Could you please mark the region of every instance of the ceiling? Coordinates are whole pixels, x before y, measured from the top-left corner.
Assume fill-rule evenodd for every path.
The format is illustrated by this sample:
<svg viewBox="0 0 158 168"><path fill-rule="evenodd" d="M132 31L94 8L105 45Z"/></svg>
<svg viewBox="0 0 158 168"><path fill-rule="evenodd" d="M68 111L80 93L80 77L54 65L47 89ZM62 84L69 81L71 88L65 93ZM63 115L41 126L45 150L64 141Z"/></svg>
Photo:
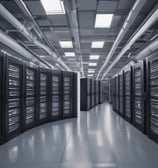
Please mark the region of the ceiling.
<svg viewBox="0 0 158 168"><path fill-rule="evenodd" d="M21 22L26 28L31 30L33 35L37 37L39 41L40 41L51 48L51 50L55 51L62 60L74 71L81 71L83 64L83 72L86 77L88 73L88 69L95 69L95 72L92 78L95 79L100 69L105 61L107 56L110 51L115 40L122 27L125 20L129 13L131 8L136 1L134 0L73 0L64 0L66 14L54 15L46 15L45 11L40 0L23 0L27 8L30 12L35 22L32 21L17 4L17 1L8 1L3 0L1 2L7 10ZM157 0L146 0L145 4L123 38L116 49L116 50L107 65L105 66L100 74L99 79L100 79L108 67L115 59L119 53L123 48L131 36L144 20L148 15L153 8L158 4ZM15 39L22 42L27 48L40 57L51 64L58 68L60 67L48 53L47 51L31 43L18 31L15 30L17 29L2 17L0 17L0 29L1 29ZM138 49L144 46L151 38L157 34L157 25L155 24L138 40L136 42L129 51L126 52L120 60L116 63L108 74L107 73L106 79L111 77L122 69L131 60L129 55L136 53ZM96 14L114 14L110 28L94 28ZM30 27L36 23L39 27L45 38L40 39L34 31ZM78 27L73 27L72 18L69 14L70 9L76 10L76 19ZM65 41L73 41L73 48L61 48L59 41ZM92 49L91 46L92 41L105 41L104 47ZM65 57L64 52L75 52L75 57L71 58ZM91 55L100 55L99 60L90 60L89 57ZM90 62L97 62L97 67L91 67L87 64ZM76 38L74 32L78 34L79 43L76 42Z"/></svg>

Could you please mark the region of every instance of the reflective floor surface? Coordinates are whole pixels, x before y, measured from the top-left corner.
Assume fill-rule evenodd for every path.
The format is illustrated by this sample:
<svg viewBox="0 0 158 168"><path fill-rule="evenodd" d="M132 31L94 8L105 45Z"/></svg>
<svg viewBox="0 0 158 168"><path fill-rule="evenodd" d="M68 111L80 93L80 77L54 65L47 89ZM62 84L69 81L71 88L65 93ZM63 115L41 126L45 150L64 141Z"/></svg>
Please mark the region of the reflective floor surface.
<svg viewBox="0 0 158 168"><path fill-rule="evenodd" d="M158 168L158 145L149 139L135 128L111 110L111 106L107 103L103 104L98 106L87 112L81 112L78 119L72 119L51 123L45 124L28 131L12 140L6 144L0 146L0 168Z"/></svg>

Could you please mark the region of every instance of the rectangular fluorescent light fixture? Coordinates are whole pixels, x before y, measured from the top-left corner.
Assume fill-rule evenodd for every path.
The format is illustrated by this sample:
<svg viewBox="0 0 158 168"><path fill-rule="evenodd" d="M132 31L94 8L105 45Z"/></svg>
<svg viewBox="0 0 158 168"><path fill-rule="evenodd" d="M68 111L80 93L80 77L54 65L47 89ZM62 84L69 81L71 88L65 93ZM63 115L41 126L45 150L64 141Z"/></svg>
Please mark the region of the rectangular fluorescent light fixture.
<svg viewBox="0 0 158 168"><path fill-rule="evenodd" d="M41 0L41 2L44 8L47 15L54 15L61 14L65 14L65 10L64 6L63 1L59 0Z"/></svg>
<svg viewBox="0 0 158 168"><path fill-rule="evenodd" d="M92 77L94 75L92 74L88 74L89 77Z"/></svg>
<svg viewBox="0 0 158 168"><path fill-rule="evenodd" d="M99 59L100 56L98 55L90 55L89 59L91 60L95 60Z"/></svg>
<svg viewBox="0 0 158 168"><path fill-rule="evenodd" d="M96 66L98 64L96 63L89 63L89 66Z"/></svg>
<svg viewBox="0 0 158 168"><path fill-rule="evenodd" d="M95 27L96 28L110 28L111 27L112 17L113 19L113 14L96 14Z"/></svg>
<svg viewBox="0 0 158 168"><path fill-rule="evenodd" d="M60 46L63 48L73 48L73 46L72 41L59 41Z"/></svg>
<svg viewBox="0 0 158 168"><path fill-rule="evenodd" d="M103 48L104 45L104 41L94 41L96 42L92 42L91 47L92 48Z"/></svg>
<svg viewBox="0 0 158 168"><path fill-rule="evenodd" d="M75 55L75 53L73 52L65 52L65 54L64 52L65 56L70 57L74 57Z"/></svg>

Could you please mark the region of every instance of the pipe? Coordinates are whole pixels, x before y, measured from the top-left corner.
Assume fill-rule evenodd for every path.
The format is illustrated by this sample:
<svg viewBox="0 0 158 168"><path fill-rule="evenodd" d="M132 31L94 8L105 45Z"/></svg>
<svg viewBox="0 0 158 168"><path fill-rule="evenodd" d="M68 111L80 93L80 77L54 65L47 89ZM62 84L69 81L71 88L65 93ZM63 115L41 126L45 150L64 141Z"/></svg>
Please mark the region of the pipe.
<svg viewBox="0 0 158 168"><path fill-rule="evenodd" d="M137 59L137 60L141 60L150 55L155 51L158 49L158 38L157 38L153 41L141 51L133 57Z"/></svg>
<svg viewBox="0 0 158 168"><path fill-rule="evenodd" d="M132 24L136 18L138 14L144 5L146 1L147 0L137 0L130 11L125 21L124 22L124 23L115 41L104 63L99 71L99 72L96 79L98 79L102 71L105 67L106 65L107 67L108 63L115 52L119 44L126 34L129 29L130 25L132 25Z"/></svg>
<svg viewBox="0 0 158 168"><path fill-rule="evenodd" d="M134 34L135 34L129 41L121 51L119 54L109 67L104 74L102 78L103 80L104 78L111 69L120 59L131 47L143 34L143 33L151 27L158 19L158 9L157 9L153 12L155 13L152 13L150 17L149 16L147 20L145 20L145 21L142 27L141 25L141 28L138 28Z"/></svg>
<svg viewBox="0 0 158 168"><path fill-rule="evenodd" d="M65 0L64 2L64 6L65 5L68 18L69 19L72 30L73 36L75 41L76 47L77 45L76 53L79 53L80 58L79 62L80 60L80 69L83 77L84 77L83 62L81 48L80 44L79 29L77 14L77 12L76 5L77 7L76 1L71 1L71 5L70 2L70 0Z"/></svg>
<svg viewBox="0 0 158 168"><path fill-rule="evenodd" d="M1 3L0 5L0 14L10 23L18 30L30 41L46 51L47 52L48 52L50 56L53 56L51 57L55 60L57 60L57 58L58 58L56 54L50 50L51 49L37 40L35 39L37 38L33 37L29 31L14 17ZM59 64L60 64L65 67L66 70L71 71L71 69L64 63L62 59L61 58Z"/></svg>

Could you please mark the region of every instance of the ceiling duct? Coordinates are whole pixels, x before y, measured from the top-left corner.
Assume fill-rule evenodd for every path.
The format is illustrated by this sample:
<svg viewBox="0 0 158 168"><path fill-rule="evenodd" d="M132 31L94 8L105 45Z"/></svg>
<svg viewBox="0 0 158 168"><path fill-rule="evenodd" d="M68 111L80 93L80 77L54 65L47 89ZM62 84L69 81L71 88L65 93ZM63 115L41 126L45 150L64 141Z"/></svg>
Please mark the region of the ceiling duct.
<svg viewBox="0 0 158 168"><path fill-rule="evenodd" d="M60 64L66 69L64 70L71 71L71 69L65 64L61 58L58 58L56 54L47 46L43 44L36 39L36 37L32 36L32 34L24 27L25 26L21 24L9 11L1 4L0 5L0 12L1 16L2 16L10 23L20 32L31 42L43 49L51 56L52 56L53 60L58 62Z"/></svg>
<svg viewBox="0 0 158 168"><path fill-rule="evenodd" d="M120 59L131 47L148 29L158 20L158 10L156 5L156 9L155 7L154 12L152 10L152 14L150 13L146 20L142 23L144 24L142 25L136 30L134 34L124 47L116 58L108 68L104 74L102 78L103 80L104 78L112 68Z"/></svg>
<svg viewBox="0 0 158 168"><path fill-rule="evenodd" d="M99 72L96 79L98 79L102 71L108 64L111 58L115 52L122 39L123 39L129 29L129 28L133 23L137 17L138 15L138 14L144 5L146 1L147 0L137 0L131 9L126 19L125 20L123 25L113 45L108 55L107 56L105 61L103 65L99 71Z"/></svg>
<svg viewBox="0 0 158 168"><path fill-rule="evenodd" d="M83 78L84 76L83 63L81 49L80 43L79 30L78 20L77 16L77 12L76 5L77 7L76 1L68 0L64 0L65 9L67 13L68 19L69 17L70 24L72 31L76 46L77 46L76 48L76 52L79 54L80 58L80 68Z"/></svg>

